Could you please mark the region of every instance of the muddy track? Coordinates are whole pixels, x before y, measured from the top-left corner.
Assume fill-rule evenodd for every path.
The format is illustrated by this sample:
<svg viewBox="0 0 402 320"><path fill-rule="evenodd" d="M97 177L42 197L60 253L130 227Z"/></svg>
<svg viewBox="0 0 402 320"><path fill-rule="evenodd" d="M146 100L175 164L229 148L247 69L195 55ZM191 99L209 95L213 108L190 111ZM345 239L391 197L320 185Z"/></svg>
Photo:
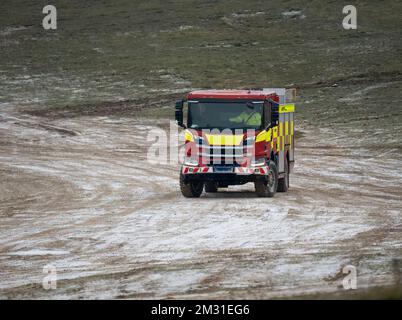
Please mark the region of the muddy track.
<svg viewBox="0 0 402 320"><path fill-rule="evenodd" d="M63 111L24 113L13 107L3 108L0 112L0 221L0 298L263 298L304 293L340 290L342 266L353 263L359 269L359 286L364 287L393 284L400 270L393 266L402 257L401 178L402 156L392 149L387 158L378 158L367 155L367 146L363 144L350 153L342 143L342 135L331 128L333 138L324 140L306 123L302 130L299 126L297 160L289 194L279 194L273 199L262 199L255 196L252 185L241 186L192 200L182 198L178 186L178 165L157 165L146 162L147 132L156 125L163 128L168 127L168 120L141 120L126 116L131 112L121 103L118 113L112 116L94 111L79 114L80 108ZM43 267L49 264L56 266L59 280L57 289L48 291L42 289Z"/></svg>

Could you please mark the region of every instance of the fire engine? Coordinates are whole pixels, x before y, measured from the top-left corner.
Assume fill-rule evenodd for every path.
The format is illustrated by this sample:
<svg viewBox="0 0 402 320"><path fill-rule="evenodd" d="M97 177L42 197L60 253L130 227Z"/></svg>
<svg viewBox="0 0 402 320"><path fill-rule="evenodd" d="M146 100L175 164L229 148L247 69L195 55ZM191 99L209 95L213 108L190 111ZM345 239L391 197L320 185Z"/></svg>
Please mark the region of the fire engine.
<svg viewBox="0 0 402 320"><path fill-rule="evenodd" d="M185 129L185 153L180 172L180 188L184 197L199 197L204 190L208 193L215 193L220 188L227 188L232 185L241 185L250 182L254 183L256 194L261 197L273 197L276 192L287 192L289 188L289 174L293 170L295 145L294 136L294 118L295 106L292 102L295 97L295 89L273 88L247 90L202 90L190 92L184 99L176 102L175 111L175 117L178 125Z"/></svg>

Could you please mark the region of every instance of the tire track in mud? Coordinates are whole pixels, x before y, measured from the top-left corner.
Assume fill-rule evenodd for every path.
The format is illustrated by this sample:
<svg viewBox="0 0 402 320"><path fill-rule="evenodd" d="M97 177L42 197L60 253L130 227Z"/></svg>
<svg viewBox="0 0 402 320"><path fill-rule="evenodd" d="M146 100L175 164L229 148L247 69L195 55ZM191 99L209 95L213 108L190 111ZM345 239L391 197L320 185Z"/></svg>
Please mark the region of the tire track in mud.
<svg viewBox="0 0 402 320"><path fill-rule="evenodd" d="M178 191L167 192L165 187L159 183L152 181L147 181L141 178L138 178L134 176L130 176L130 185L134 188L139 185L157 193L157 197L151 196L148 198L141 199L130 207L125 209L119 209L118 214L120 218L126 215L133 214L141 210L160 204L167 200L171 199L173 195L177 195ZM101 187L96 187L92 193L96 195L90 202L86 204L87 207L94 206L105 206L112 207L113 203L109 205L102 200L108 197L113 190L107 188L103 188L104 184L101 184ZM87 225L95 224L105 218L106 215L109 219L114 216L106 213L101 215L98 217L92 217L79 223L74 223L75 227L83 227ZM59 227L56 229L47 231L47 236L51 237L56 234L60 234L63 230L67 230L72 227L69 225ZM16 240L32 239L38 236L43 236L43 232L39 234L34 234L28 237L24 236ZM85 175L85 170L94 170L94 167L87 166L82 169L81 175ZM144 170L137 168L137 170L144 171L148 171L149 174L159 174L159 172L148 170ZM57 199L52 199L55 205L61 201L62 195ZM109 161L108 163L117 167L122 167L116 163L118 162ZM37 197L31 197L31 201L40 201L41 199ZM21 196L22 201L27 201L26 196ZM163 172L163 175L170 178L171 176ZM16 198L8 200L14 202ZM99 158L93 158L98 161L99 161ZM53 205L50 203L49 208ZM105 159L105 163L109 160ZM127 168L127 166L123 166L123 168ZM6 202L3 206L7 206ZM18 173L23 173L24 171Z"/></svg>

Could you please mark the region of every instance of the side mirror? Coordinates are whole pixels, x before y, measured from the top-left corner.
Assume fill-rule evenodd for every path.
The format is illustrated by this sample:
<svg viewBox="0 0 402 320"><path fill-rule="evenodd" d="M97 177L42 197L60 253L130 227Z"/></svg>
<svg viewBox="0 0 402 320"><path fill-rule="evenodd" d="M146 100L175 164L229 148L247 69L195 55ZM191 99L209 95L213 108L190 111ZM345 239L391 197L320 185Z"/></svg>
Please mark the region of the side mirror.
<svg viewBox="0 0 402 320"><path fill-rule="evenodd" d="M177 123L179 126L184 128L186 127L183 122L183 104L184 104L182 100L178 101L177 101L175 105L175 119Z"/></svg>

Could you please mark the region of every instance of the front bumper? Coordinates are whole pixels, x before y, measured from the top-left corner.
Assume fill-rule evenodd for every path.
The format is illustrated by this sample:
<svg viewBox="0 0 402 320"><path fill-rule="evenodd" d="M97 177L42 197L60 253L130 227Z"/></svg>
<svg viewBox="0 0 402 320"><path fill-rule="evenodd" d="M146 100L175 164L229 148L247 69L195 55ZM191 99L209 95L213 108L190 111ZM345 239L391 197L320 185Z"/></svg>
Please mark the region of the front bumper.
<svg viewBox="0 0 402 320"><path fill-rule="evenodd" d="M183 175L197 175L208 174L209 176L212 174L220 174L218 175L224 174L240 176L263 175L267 175L269 170L269 166L251 167L243 167L221 166L223 167L217 166L212 166L196 167L183 165L181 170Z"/></svg>

